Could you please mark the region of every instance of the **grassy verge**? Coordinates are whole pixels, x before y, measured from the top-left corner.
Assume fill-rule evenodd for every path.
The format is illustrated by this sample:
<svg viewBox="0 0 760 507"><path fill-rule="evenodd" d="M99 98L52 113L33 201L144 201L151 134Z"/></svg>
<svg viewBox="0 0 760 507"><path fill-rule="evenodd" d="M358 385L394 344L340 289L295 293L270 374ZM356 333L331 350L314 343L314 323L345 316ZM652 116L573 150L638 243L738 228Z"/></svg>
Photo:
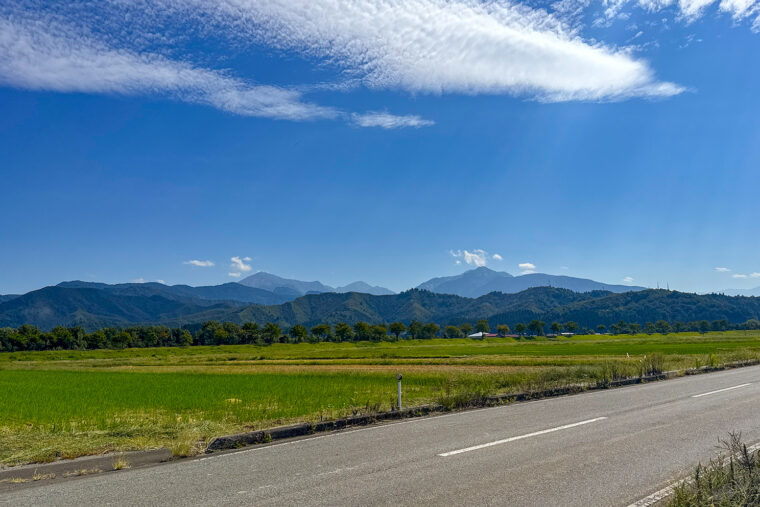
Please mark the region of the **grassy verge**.
<svg viewBox="0 0 760 507"><path fill-rule="evenodd" d="M698 334L576 337L553 340L432 340L391 343L295 344L266 347L238 346L115 350L0 353L0 465L11 465L113 451L121 451L167 446L178 456L200 452L213 436L303 421L313 421L389 409L395 398L395 373L403 373L405 406L436 402L452 408L489 395L545 389L580 383L600 383L661 370L682 369L760 358L760 332L729 332L703 335Z"/></svg>
<svg viewBox="0 0 760 507"><path fill-rule="evenodd" d="M670 507L747 506L760 505L760 455L757 450L751 452L741 441L740 436L732 434L727 440L722 442L724 452L705 466L698 465L690 479L676 487L673 494L666 504Z"/></svg>

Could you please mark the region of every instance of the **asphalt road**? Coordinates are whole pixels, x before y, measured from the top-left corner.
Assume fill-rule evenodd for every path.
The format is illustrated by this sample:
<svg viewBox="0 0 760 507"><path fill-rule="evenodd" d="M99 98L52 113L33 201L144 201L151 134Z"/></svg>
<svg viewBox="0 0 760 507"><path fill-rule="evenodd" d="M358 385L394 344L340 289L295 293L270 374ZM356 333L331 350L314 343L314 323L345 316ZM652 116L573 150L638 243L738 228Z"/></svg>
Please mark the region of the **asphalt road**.
<svg viewBox="0 0 760 507"><path fill-rule="evenodd" d="M628 505L665 486L697 463L714 455L719 438L738 430L750 444L760 440L760 367L751 367L637 386L418 419L335 433L159 466L26 487L0 496L1 505L170 505L188 504L219 505L308 505L445 504L530 505Z"/></svg>

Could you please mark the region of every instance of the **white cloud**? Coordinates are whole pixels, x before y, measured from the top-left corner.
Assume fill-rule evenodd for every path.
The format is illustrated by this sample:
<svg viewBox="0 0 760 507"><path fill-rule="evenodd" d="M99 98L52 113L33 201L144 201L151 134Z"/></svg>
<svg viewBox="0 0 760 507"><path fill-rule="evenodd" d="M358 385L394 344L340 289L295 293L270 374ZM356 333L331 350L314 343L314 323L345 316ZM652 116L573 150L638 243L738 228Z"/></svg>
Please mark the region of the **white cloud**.
<svg viewBox="0 0 760 507"><path fill-rule="evenodd" d="M26 20L23 16L0 17L0 84L35 90L133 95L162 94L179 100L207 105L239 115L298 120L335 117L339 114L335 110L304 102L299 92L273 86L253 85L216 71L169 59L158 54L138 53L123 49L114 49L93 37L44 17Z"/></svg>
<svg viewBox="0 0 760 507"><path fill-rule="evenodd" d="M749 275L750 278L760 278L760 272L754 272Z"/></svg>
<svg viewBox="0 0 760 507"><path fill-rule="evenodd" d="M536 267L533 263L528 262L524 262L517 265L522 272L522 274L528 274L535 273Z"/></svg>
<svg viewBox="0 0 760 507"><path fill-rule="evenodd" d="M380 127L386 129L392 129L410 127L417 128L435 125L433 121L424 119L416 115L399 116L382 112L369 112L371 113L359 114L355 113L351 115L354 124L361 127Z"/></svg>
<svg viewBox="0 0 760 507"><path fill-rule="evenodd" d="M740 274L736 273L738 274L733 274L732 277L736 279L745 279L749 277L745 274Z"/></svg>
<svg viewBox="0 0 760 507"><path fill-rule="evenodd" d="M716 266L715 271L725 273L732 271L728 268L724 267L717 267Z"/></svg>
<svg viewBox="0 0 760 507"><path fill-rule="evenodd" d="M494 254L493 253L492 258L497 261L502 261L503 259L504 258L500 255L498 254Z"/></svg>
<svg viewBox="0 0 760 507"><path fill-rule="evenodd" d="M678 19L690 23L703 16L711 5L718 3L718 11L730 14L737 21L759 13L760 7L758 0L605 0L605 5L609 6L605 11L606 18L611 19L620 15L621 8L630 3L637 5L649 12L658 12L671 7L676 7L678 14ZM756 24L760 23L760 18L756 18L753 24L753 30ZM663 25L667 27L667 18L663 18Z"/></svg>
<svg viewBox="0 0 760 507"><path fill-rule="evenodd" d="M573 29L548 12L505 0L486 2L462 0L163 0L164 9L174 17L183 11L185 19L207 23L206 28L216 34L226 32L238 42L246 33L252 43L262 43L326 60L344 70L347 76L359 79L367 87L378 89L402 89L410 92L531 95L547 101L616 99L634 96L668 96L680 93L682 88L672 83L658 81L647 63L634 58L626 51L582 40ZM150 2L150 13L156 15L155 3ZM131 0L133 4L144 5L140 0Z"/></svg>
<svg viewBox="0 0 760 507"><path fill-rule="evenodd" d="M161 284L166 285L166 282L162 279L158 279L155 281Z"/></svg>
<svg viewBox="0 0 760 507"><path fill-rule="evenodd" d="M633 283L634 281L634 280L631 276L627 276L623 278L622 282L625 283Z"/></svg>
<svg viewBox="0 0 760 507"><path fill-rule="evenodd" d="M246 263L252 260L250 257L243 257L235 256L231 257L230 272L227 274L232 277L240 277L244 273L250 272L252 269L251 265Z"/></svg>
<svg viewBox="0 0 760 507"><path fill-rule="evenodd" d="M145 283L149 282L145 279L141 277L137 277L139 278L132 279L131 282L132 283Z"/></svg>
<svg viewBox="0 0 760 507"><path fill-rule="evenodd" d="M190 261L186 261L182 264L190 265L198 267L212 267L215 265L213 261L209 260L188 260Z"/></svg>
<svg viewBox="0 0 760 507"><path fill-rule="evenodd" d="M457 260L458 265L463 260L466 264L481 267L486 266L489 254L481 249L476 249L472 251L465 250L449 251L452 256L462 260Z"/></svg>

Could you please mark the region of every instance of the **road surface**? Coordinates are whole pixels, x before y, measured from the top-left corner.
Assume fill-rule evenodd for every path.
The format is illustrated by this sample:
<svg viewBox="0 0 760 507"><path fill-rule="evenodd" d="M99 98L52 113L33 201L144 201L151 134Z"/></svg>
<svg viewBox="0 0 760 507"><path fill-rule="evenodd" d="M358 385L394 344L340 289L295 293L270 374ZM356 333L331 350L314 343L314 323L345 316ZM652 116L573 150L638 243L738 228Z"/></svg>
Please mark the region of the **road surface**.
<svg viewBox="0 0 760 507"><path fill-rule="evenodd" d="M714 455L719 438L738 430L749 443L760 441L760 367L750 367L642 385L380 425L158 466L23 487L0 496L0 505L174 505L187 504L218 505L395 505L399 504L574 505L628 505L663 487L699 461Z"/></svg>

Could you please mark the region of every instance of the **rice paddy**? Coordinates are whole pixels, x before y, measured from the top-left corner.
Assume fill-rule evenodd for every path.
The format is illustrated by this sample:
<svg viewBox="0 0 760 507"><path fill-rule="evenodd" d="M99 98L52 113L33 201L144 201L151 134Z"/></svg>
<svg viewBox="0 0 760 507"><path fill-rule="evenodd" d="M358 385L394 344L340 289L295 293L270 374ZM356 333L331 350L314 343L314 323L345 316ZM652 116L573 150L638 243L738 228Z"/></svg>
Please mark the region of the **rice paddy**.
<svg viewBox="0 0 760 507"><path fill-rule="evenodd" d="M0 353L0 467L115 451L167 447L179 456L201 452L213 436L301 421L312 421L388 409L395 400L395 373L403 373L404 404L408 406L431 402L451 404L450 400L580 383L591 383L627 376L637 376L653 353L662 359L663 369L683 369L760 357L760 331L733 331L724 333L616 336L597 335L552 339L491 338L486 340L446 339L371 343L278 344L264 347L248 345L208 347Z"/></svg>

